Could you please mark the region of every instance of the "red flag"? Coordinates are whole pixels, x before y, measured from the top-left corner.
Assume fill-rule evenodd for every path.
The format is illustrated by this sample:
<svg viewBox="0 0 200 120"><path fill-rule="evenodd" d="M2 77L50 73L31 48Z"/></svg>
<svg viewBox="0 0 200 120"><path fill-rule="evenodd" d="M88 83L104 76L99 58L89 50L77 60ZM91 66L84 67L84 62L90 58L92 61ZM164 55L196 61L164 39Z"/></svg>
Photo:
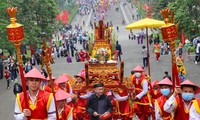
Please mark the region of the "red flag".
<svg viewBox="0 0 200 120"><path fill-rule="evenodd" d="M32 44L30 45L31 55L31 56L34 55L34 48Z"/></svg>
<svg viewBox="0 0 200 120"><path fill-rule="evenodd" d="M62 19L61 17L63 24L68 24L68 12L69 11L65 10L63 12Z"/></svg>
<svg viewBox="0 0 200 120"><path fill-rule="evenodd" d="M184 44L185 44L185 38L186 40L184 32L182 29L181 36L181 43Z"/></svg>
<svg viewBox="0 0 200 120"><path fill-rule="evenodd" d="M176 63L173 63L173 68L172 68L174 76L173 79L173 86L176 86L174 87L179 86L180 86L180 81L178 76L178 72ZM186 120L186 118L187 118L183 112L184 108L184 105L181 94L178 95L180 104L180 108L179 108L182 115L182 120Z"/></svg>

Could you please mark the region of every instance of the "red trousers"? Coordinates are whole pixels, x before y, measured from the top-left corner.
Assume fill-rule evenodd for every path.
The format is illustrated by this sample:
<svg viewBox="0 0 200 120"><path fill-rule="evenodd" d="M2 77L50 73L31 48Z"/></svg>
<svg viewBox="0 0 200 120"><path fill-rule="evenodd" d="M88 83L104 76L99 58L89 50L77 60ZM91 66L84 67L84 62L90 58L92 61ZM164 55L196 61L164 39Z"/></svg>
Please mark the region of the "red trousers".
<svg viewBox="0 0 200 120"><path fill-rule="evenodd" d="M153 112L151 107L148 105L141 105L138 104L134 105L134 110L137 116L138 116L140 120L148 120L148 116L152 115L152 111Z"/></svg>
<svg viewBox="0 0 200 120"><path fill-rule="evenodd" d="M160 53L155 53L156 57L156 60L159 61Z"/></svg>

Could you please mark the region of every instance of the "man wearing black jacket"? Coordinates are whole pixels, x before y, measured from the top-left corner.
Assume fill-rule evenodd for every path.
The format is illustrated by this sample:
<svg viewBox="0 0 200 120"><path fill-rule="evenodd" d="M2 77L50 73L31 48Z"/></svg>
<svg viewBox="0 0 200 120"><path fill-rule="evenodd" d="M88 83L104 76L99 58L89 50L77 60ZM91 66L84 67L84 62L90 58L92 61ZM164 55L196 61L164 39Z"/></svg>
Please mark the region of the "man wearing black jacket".
<svg viewBox="0 0 200 120"><path fill-rule="evenodd" d="M96 84L94 85L95 93L96 94L91 95L88 100L86 107L87 112L89 113L91 117L90 116L90 120L99 120L104 117L104 119L109 120L109 119L111 116L112 109L112 105L110 100L104 92L103 83L98 83L100 84Z"/></svg>

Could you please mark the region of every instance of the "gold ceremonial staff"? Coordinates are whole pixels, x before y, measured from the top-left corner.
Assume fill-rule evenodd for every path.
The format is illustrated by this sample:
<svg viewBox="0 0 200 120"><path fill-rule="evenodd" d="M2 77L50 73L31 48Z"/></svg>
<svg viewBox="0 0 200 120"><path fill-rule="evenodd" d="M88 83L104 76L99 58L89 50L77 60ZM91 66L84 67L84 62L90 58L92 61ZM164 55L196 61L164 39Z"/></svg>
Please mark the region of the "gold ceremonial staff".
<svg viewBox="0 0 200 120"><path fill-rule="evenodd" d="M17 23L16 21L17 21L16 17L17 7L15 7L9 8L11 7L7 8L7 11L10 17L11 24L7 26L7 32L8 38L10 42L14 43L15 49L16 47L17 55L18 62L19 64L20 76L23 90L25 103L25 108L28 109L29 107L27 95L26 84L24 76L24 73L23 68L21 55L20 48L21 42L24 38L24 36L23 25ZM29 116L27 119L29 120Z"/></svg>
<svg viewBox="0 0 200 120"><path fill-rule="evenodd" d="M168 9L163 9L165 10L161 10L161 12L163 16L165 24L165 25L161 27L162 34L163 40L169 44L171 52L171 57L172 71L172 75L173 87L179 86L180 88L180 81L178 76L177 65L176 67L175 52L175 40L174 40L178 35L178 26L179 25L175 26L174 21L174 13ZM183 110L184 110L184 103L183 103L181 94L178 95L180 102L180 109ZM182 112L181 114L183 115L182 119L185 120L184 114Z"/></svg>
<svg viewBox="0 0 200 120"><path fill-rule="evenodd" d="M52 77L52 70L50 64L50 59L51 53L48 52L48 49L47 49L45 40L43 38L42 43L42 49L43 47L42 56L42 64L41 68L43 68L45 62L46 67L50 82L50 84L52 91L55 103L56 111L56 116L57 120L59 119L59 115L58 114L56 101L55 96L54 85Z"/></svg>

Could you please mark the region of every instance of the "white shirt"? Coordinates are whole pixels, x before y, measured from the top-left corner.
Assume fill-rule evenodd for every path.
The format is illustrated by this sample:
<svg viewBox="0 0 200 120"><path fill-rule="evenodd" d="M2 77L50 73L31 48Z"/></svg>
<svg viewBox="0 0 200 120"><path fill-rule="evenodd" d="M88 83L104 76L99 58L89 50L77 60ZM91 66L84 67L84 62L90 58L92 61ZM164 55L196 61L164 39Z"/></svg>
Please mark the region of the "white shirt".
<svg viewBox="0 0 200 120"><path fill-rule="evenodd" d="M127 100L129 95L121 97L118 93L113 92L113 94L117 101L126 101Z"/></svg>
<svg viewBox="0 0 200 120"><path fill-rule="evenodd" d="M47 112L48 116L47 115L47 120L55 120L56 119L56 115L55 111L56 111L55 107L55 103L53 97L50 104L50 106ZM15 114L14 113L15 120L26 120L26 116L25 118L23 111L20 110L19 105L17 101L17 99L16 99L14 112ZM36 98L35 99L31 97L29 93L28 94L29 98L30 97L32 104L34 104L38 95L38 93L36 94Z"/></svg>
<svg viewBox="0 0 200 120"><path fill-rule="evenodd" d="M198 111L195 110L195 108L193 104L190 109L189 118L189 120L200 120L200 114L196 112Z"/></svg>
<svg viewBox="0 0 200 120"><path fill-rule="evenodd" d="M196 47L196 53L199 53L200 52L199 48L200 50L200 43L198 43Z"/></svg>
<svg viewBox="0 0 200 120"><path fill-rule="evenodd" d="M139 99L140 99L145 95L147 94L148 90L148 83L145 79L142 84L142 88L143 88L142 92L141 92L135 96ZM138 82L138 79L136 77L136 82Z"/></svg>

